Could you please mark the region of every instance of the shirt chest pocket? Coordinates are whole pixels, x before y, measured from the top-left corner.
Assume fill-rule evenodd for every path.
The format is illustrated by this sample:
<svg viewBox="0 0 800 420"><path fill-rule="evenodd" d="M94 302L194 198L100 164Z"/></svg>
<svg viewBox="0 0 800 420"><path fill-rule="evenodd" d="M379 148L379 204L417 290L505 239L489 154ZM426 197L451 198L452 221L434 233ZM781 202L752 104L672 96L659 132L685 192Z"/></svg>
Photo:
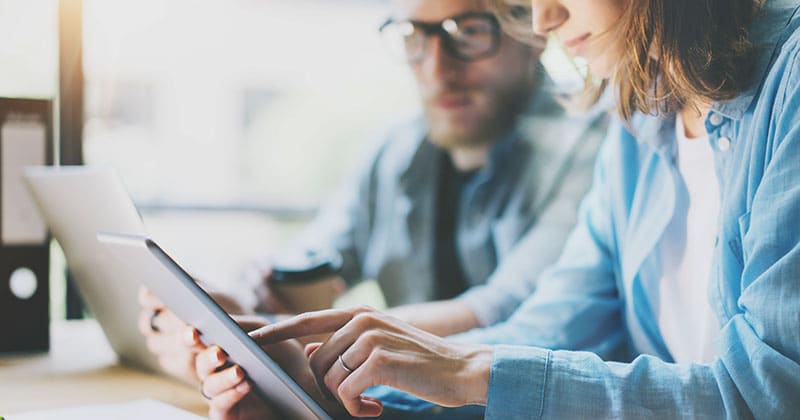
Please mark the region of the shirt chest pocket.
<svg viewBox="0 0 800 420"><path fill-rule="evenodd" d="M523 228L518 220L509 218L507 219L497 221L491 225L492 243L494 247L496 256L501 259L510 252L518 241L522 233Z"/></svg>
<svg viewBox="0 0 800 420"><path fill-rule="evenodd" d="M741 273L747 260L746 250L745 252L750 226L750 213L749 211L737 217L729 219L728 223L723 223L720 234L718 237L718 245L723 247L723 251L721 255L722 260L722 264L730 269L735 269L736 273L726 271L725 276L735 276L730 278L737 278ZM724 246L727 246L728 252L724 252Z"/></svg>
<svg viewBox="0 0 800 420"><path fill-rule="evenodd" d="M740 256L743 262L749 258L746 252L747 247L746 246L749 236L750 225L751 217L751 212L749 211L741 215L738 219L739 235L738 241L738 245L740 249Z"/></svg>

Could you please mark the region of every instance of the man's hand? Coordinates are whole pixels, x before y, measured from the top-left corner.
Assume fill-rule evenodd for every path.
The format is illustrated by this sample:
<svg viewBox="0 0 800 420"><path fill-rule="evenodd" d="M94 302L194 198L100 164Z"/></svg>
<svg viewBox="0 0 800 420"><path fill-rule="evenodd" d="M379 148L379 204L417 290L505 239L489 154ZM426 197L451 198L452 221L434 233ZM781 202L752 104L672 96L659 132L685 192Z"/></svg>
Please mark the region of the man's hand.
<svg viewBox="0 0 800 420"><path fill-rule="evenodd" d="M309 344L306 349L314 376L319 386L334 395L352 416L378 416L382 411L381 401L361 395L367 388L377 385L388 385L426 400L445 406L486 403L492 356L491 346L453 343L409 325L395 318L366 307L344 310L328 310L303 314L289 320L266 326L250 334L261 346L292 338L318 334L332 333L329 339L321 344Z"/></svg>
<svg viewBox="0 0 800 420"><path fill-rule="evenodd" d="M255 310L260 313L281 314L288 314L292 312L287 304L281 298L277 292L271 279L272 271L271 265L265 260L255 261L245 274L246 278L250 279L248 283L256 285L255 290L257 301Z"/></svg>
<svg viewBox="0 0 800 420"><path fill-rule="evenodd" d="M257 299L255 311L260 313L281 314L295 314L303 312L332 308L334 300L346 290L346 284L343 278L337 274L306 283L281 284L273 280L271 267L266 261L262 260L256 262L250 267L245 275L250 284L256 283L255 291Z"/></svg>

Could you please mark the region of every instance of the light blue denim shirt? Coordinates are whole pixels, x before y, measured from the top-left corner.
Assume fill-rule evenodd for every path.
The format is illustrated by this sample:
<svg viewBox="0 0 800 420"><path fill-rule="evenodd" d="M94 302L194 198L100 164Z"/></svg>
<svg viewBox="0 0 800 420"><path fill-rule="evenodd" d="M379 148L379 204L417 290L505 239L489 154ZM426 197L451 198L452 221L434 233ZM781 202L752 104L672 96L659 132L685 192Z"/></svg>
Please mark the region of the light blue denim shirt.
<svg viewBox="0 0 800 420"><path fill-rule="evenodd" d="M708 298L721 326L716 345L717 359L709 364L674 364L657 325L661 270L657 248L675 208L678 174L674 157L674 119L637 115L627 129L619 122L612 124L596 165L593 187L581 207L578 222L558 262L541 277L537 290L506 322L457 337L462 340L504 343L495 347L488 394L486 418L800 418L800 40L798 0L770 0L751 27L751 38L759 52L753 86L733 100L714 104L705 124L714 153L714 163L721 192L721 209ZM621 346L629 347L635 359L628 363L605 361Z"/></svg>

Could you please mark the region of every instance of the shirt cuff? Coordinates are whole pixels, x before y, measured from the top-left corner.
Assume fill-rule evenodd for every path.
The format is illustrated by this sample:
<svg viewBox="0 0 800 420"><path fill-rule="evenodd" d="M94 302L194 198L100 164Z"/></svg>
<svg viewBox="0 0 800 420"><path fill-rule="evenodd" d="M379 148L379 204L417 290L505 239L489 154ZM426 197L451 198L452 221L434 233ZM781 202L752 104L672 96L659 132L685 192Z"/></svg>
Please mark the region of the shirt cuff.
<svg viewBox="0 0 800 420"><path fill-rule="evenodd" d="M552 354L549 350L533 347L499 345L494 347L486 410L486 419L537 419L543 417L545 388Z"/></svg>

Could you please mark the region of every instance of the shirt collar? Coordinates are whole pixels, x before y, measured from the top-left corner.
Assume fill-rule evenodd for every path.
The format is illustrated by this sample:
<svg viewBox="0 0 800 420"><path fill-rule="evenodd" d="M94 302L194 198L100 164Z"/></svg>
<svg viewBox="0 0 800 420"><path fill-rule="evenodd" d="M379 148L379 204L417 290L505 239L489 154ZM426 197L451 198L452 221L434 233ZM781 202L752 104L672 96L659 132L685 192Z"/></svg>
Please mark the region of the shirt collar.
<svg viewBox="0 0 800 420"><path fill-rule="evenodd" d="M655 148L657 152L670 159L674 159L677 152L675 130L675 115L663 116L657 116L635 113L630 124L622 123L627 131L635 138L643 142L648 143Z"/></svg>
<svg viewBox="0 0 800 420"><path fill-rule="evenodd" d="M741 119L754 100L764 80L772 62L777 56L779 49L791 32L784 30L798 13L797 0L768 0L765 5L758 13L750 27L750 40L758 53L750 87L733 99L723 102L715 102L712 106L712 110L732 119ZM667 156L674 157L675 153L674 135L665 131L674 130L675 119L673 115L668 118L661 116L647 115L640 113L635 113L629 125L624 123L626 130L639 140L650 143L659 151Z"/></svg>
<svg viewBox="0 0 800 420"><path fill-rule="evenodd" d="M513 151L519 139L519 135L516 129L512 129L499 140L491 146L488 159L486 164L476 175L472 180L487 180L492 178L498 173L500 168L502 168L509 163L509 159L513 156Z"/></svg>
<svg viewBox="0 0 800 420"><path fill-rule="evenodd" d="M750 27L750 41L758 52L750 87L733 99L723 102L718 102L711 105L713 110L731 119L741 119L754 100L770 68L770 64L777 57L780 47L791 33L784 30L798 13L797 0L766 0L764 6L758 13Z"/></svg>
<svg viewBox="0 0 800 420"><path fill-rule="evenodd" d="M423 132L417 148L409 157L408 163L401 175L401 182L408 190L415 186L431 182L441 162L440 155L446 151L431 143ZM519 138L515 129L511 131L491 146L487 163L484 167L479 170L475 176L470 179L469 183L481 183L494 177L508 164Z"/></svg>

